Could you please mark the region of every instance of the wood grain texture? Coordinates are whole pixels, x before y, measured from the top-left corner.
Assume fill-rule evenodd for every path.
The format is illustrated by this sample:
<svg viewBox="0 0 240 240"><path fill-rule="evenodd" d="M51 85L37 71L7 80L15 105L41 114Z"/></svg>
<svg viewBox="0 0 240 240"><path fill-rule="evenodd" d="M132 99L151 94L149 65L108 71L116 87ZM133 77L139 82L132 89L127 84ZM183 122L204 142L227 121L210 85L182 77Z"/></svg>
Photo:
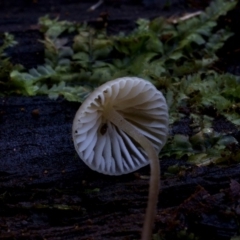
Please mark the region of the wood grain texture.
<svg viewBox="0 0 240 240"><path fill-rule="evenodd" d="M35 97L31 98L19 97L0 98L0 235L0 239L120 239L139 239L148 196L148 179L140 177L149 175L149 167L145 167L136 173L115 177L102 175L90 170L77 156L74 150L71 137L71 126L73 117L79 104L67 102L63 100L52 101L45 97ZM193 229L197 228L205 230L210 229L212 235L205 235L206 231L199 231L205 239L228 239L238 232L238 222L237 208L239 208L239 196L231 197L230 191L231 180L240 181L240 165L232 165L224 168L216 167L210 167L200 168L189 166L185 172L170 178L162 177L162 187L159 197L158 214L155 224L154 232L164 232L169 240L169 232L179 231L185 225ZM173 159L162 159L161 163L164 174L168 166L178 162ZM227 217L227 207L232 207L231 212ZM180 164L186 164L183 159ZM200 205L203 208L199 211Z"/></svg>

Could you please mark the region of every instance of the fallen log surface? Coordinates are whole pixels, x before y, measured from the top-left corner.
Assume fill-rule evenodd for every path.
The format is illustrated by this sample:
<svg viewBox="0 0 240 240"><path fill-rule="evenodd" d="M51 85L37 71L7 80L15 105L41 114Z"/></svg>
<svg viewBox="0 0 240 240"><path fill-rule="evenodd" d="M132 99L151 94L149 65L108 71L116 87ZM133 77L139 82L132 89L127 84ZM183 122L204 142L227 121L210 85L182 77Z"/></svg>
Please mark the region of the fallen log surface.
<svg viewBox="0 0 240 240"><path fill-rule="evenodd" d="M148 188L148 181L149 167L144 168L135 173L116 177L106 176L92 171L79 159L74 150L71 137L71 128L72 120L79 104L67 102L61 99L54 101L44 97L6 97L0 99L0 230L0 239L139 239L147 200ZM229 239L239 232L240 196L240 164L227 167L194 167L189 165L185 171L175 176L162 178L161 192L159 196L158 214L156 219L154 232L160 232L166 235L166 239L171 239L176 232L187 235L193 232L203 239ZM161 159L162 175L167 167L176 163L176 159Z"/></svg>

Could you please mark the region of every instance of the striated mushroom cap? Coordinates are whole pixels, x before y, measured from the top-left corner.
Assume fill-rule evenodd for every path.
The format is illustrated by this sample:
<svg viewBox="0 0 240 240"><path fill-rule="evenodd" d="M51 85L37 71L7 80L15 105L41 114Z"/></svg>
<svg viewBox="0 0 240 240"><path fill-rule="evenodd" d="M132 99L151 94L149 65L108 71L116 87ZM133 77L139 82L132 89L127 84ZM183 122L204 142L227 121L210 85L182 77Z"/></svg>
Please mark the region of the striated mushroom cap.
<svg viewBox="0 0 240 240"><path fill-rule="evenodd" d="M101 173L112 175L118 175L130 173L150 163L144 150L130 137L124 132L110 122L107 118L105 113L112 108L120 114L151 142L158 153L159 153L166 141L168 133L168 108L164 97L161 92L156 89L154 85L147 81L136 77L123 77L107 82L93 91L85 101L81 105L76 114L73 122L72 133L75 149L82 160L92 169Z"/></svg>

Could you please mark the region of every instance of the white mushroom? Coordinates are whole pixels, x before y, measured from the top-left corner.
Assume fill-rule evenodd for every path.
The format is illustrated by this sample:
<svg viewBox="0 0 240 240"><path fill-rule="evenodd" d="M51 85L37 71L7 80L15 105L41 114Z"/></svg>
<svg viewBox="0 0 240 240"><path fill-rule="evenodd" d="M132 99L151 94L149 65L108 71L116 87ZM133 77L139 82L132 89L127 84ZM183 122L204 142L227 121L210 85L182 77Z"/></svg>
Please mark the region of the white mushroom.
<svg viewBox="0 0 240 240"><path fill-rule="evenodd" d="M151 171L149 197L142 235L142 239L146 240L151 239L152 230L156 209L160 184L160 170L158 154L166 141L168 133L168 108L164 96L148 81L135 77L124 77L107 82L92 92L90 96L83 102L76 114L74 119L72 131L75 148L81 159L92 169L101 173L112 175L118 175L130 173L150 163L151 167Z"/></svg>

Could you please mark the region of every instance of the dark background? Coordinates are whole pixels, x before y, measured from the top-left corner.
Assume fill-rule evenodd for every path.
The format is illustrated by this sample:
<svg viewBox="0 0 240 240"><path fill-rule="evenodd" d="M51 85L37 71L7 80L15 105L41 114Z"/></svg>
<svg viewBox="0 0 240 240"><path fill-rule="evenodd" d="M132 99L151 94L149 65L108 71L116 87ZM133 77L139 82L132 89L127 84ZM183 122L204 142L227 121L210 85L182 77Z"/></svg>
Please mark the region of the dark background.
<svg viewBox="0 0 240 240"><path fill-rule="evenodd" d="M75 152L71 137L71 126L74 115L79 106L79 103L69 103L62 99L55 101L50 100L46 97L22 97L13 96L0 98L0 239L104 239L139 239L148 196L148 180L144 176L149 176L149 166L134 173L117 177L105 176L92 171L81 162ZM233 164L223 167L214 166L198 167L187 165L184 158L180 160L169 158L161 160L162 174L162 182L154 233L160 232L165 235L165 239L190 239L189 236L197 236L201 239L217 240L228 239L239 233L240 198L239 194L240 168L239 164ZM128 32L134 28L135 22L139 17L152 18L159 16L171 16L201 9L208 5L209 1L173 1L173 5L168 8L158 8L154 6L147 6L139 1L108 1L92 13L86 11L95 1L31 1L0 1L0 32L11 32L20 44L7 51L13 63L21 63L28 69L44 62L44 50L42 44L37 40L43 38L37 23L39 17L48 14L53 17L81 22L86 21L94 26L98 24L97 19L102 12L107 12L109 16L107 29L110 34L116 34L121 31ZM228 71L239 75L239 7L220 19L219 25L227 25L235 32L235 36L228 40L226 44L218 54L220 59L216 66L222 72ZM175 133L190 133L189 121L185 120L174 126ZM184 169L177 174L169 177L165 174L168 167L176 163ZM239 132L232 126L220 120L215 125L221 132L232 127L237 137Z"/></svg>

